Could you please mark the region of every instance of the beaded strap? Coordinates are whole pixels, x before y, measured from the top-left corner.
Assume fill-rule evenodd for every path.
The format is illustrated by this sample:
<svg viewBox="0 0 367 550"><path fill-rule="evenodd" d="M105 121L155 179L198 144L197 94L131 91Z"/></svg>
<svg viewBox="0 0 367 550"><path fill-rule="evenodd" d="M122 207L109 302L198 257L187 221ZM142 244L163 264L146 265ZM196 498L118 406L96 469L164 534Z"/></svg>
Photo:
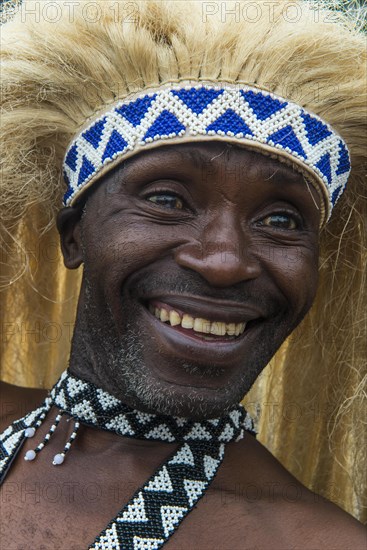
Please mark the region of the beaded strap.
<svg viewBox="0 0 367 550"><path fill-rule="evenodd" d="M99 177L118 163L143 149L171 142L183 142L215 139L234 142L285 158L311 177L317 183L326 204L326 216L330 214L332 209L345 187L351 168L347 146L340 136L327 124L318 117L293 103L272 93L248 86L236 86L229 84L189 84L181 83L138 94L118 103L96 119L73 140L66 154L64 162L64 176L68 186L64 199L65 205L70 205Z"/></svg>
<svg viewBox="0 0 367 550"><path fill-rule="evenodd" d="M162 547L173 534L187 515L196 505L214 478L224 456L225 445L214 442L207 443L194 442L190 444L184 443L171 458L139 489L128 503L100 534L88 550L155 550Z"/></svg>
<svg viewBox="0 0 367 550"><path fill-rule="evenodd" d="M110 394L91 383L73 376L69 371L65 371L40 408L14 423L0 435L0 479L4 478L7 470L27 437L34 437L37 428L41 425L53 404L61 410L47 434L34 450L26 451L25 460L32 462L49 441L63 415L67 414L74 418L75 424L74 430L62 452L55 455L53 465L61 465L76 436L80 422L108 431L129 437L170 442L180 442L180 446L134 495L118 514L97 537L90 549L99 550L154 550L160 548L172 535L186 516L195 506L214 478L224 456L225 444L242 439L246 430L255 434L251 418L240 404L222 417L198 422L185 418L144 413L130 408Z"/></svg>

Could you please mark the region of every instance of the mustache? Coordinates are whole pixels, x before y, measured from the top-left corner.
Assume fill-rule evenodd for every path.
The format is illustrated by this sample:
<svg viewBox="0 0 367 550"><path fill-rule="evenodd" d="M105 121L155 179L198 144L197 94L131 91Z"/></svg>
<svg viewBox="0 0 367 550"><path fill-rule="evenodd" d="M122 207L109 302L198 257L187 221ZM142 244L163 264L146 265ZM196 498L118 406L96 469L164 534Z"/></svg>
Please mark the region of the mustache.
<svg viewBox="0 0 367 550"><path fill-rule="evenodd" d="M265 293L253 284L252 281L244 281L227 288L210 287L200 274L194 272L188 273L184 272L179 274L163 274L155 273L145 274L143 278L139 279L128 285L130 294L132 298L143 299L148 299L155 295L163 294L187 295L205 297L215 300L220 300L229 301L243 305L250 305L259 306L270 314L276 314L284 310L284 301L274 296L270 299L265 297Z"/></svg>

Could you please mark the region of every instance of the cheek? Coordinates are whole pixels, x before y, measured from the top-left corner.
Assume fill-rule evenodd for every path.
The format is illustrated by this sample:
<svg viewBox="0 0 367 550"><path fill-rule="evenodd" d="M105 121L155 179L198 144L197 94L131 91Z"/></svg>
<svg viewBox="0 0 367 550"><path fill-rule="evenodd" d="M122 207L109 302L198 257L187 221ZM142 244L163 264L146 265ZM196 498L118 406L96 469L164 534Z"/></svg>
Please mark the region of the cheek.
<svg viewBox="0 0 367 550"><path fill-rule="evenodd" d="M182 231L181 227L176 227L153 224L139 220L126 221L123 223L119 220L114 222L113 219L104 225L103 229L95 232L85 244L86 251L85 258L85 264L93 269L93 276L99 278L113 287L120 286L128 276L143 267L172 254L172 250L182 242Z"/></svg>
<svg viewBox="0 0 367 550"><path fill-rule="evenodd" d="M264 255L262 253L262 261L268 275L277 286L294 312L295 317L303 316L311 306L316 293L318 280L318 246L307 247L303 246L280 246L278 247L269 247Z"/></svg>

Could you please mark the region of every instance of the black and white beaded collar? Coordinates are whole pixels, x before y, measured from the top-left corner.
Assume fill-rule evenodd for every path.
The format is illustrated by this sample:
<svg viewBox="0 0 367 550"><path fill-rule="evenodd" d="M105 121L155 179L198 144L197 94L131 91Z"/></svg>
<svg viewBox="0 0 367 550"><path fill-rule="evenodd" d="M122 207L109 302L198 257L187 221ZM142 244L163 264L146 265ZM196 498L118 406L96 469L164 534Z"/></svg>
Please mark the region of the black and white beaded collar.
<svg viewBox="0 0 367 550"><path fill-rule="evenodd" d="M198 422L185 418L163 415L149 414L132 409L108 393L89 382L84 381L72 375L67 370L51 391L51 397L55 405L83 423L125 436L134 438L170 442L183 442L204 441L225 443L239 439L243 436L243 429L252 429L249 418L245 428L246 412L242 406L237 406L224 417Z"/></svg>
<svg viewBox="0 0 367 550"><path fill-rule="evenodd" d="M60 409L54 423L42 442L32 451L27 451L25 460L33 460L50 439L63 413L70 415L75 420L75 428L62 452L55 456L53 464L62 464L81 423L128 437L168 442L180 443L178 449L170 456L135 494L97 537L89 549L100 550L155 550L162 547L203 495L213 479L223 459L226 443L240 440L246 431L255 434L251 418L240 404L223 417L198 422L186 418L149 414L134 410L100 388L65 371L41 407L12 424L0 437L0 480L4 479L7 470L27 437L33 437L53 404Z"/></svg>

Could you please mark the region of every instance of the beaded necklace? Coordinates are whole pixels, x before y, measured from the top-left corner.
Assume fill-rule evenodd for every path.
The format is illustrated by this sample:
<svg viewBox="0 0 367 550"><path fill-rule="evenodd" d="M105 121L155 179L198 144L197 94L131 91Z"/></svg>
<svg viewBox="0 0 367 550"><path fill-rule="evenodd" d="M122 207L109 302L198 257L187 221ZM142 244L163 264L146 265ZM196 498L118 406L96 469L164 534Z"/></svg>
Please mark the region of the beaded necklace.
<svg viewBox="0 0 367 550"><path fill-rule="evenodd" d="M68 414L74 419L75 427L62 452L55 455L53 462L55 466L61 465L70 449L81 423L131 438L180 443L179 447L155 472L96 538L89 549L100 550L155 550L162 547L173 534L185 517L195 506L214 478L224 456L225 444L242 439L245 430L255 434L251 418L240 404L224 416L199 422L185 418L144 413L131 408L100 388L65 371L41 407L15 422L0 435L0 480L3 480L11 463L27 438L33 437L53 405L60 409L53 424L41 443L34 449L25 454L25 460L32 461L50 440L63 414Z"/></svg>

